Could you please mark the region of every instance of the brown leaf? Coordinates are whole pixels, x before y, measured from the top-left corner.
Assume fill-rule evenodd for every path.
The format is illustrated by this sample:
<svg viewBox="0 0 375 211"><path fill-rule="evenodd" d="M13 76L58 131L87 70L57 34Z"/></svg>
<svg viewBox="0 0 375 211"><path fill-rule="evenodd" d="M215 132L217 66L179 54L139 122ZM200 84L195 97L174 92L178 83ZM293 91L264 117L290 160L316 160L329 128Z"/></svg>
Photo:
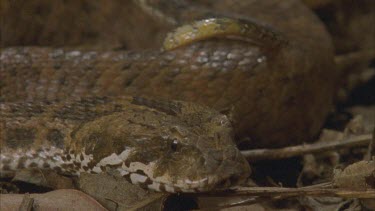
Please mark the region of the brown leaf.
<svg viewBox="0 0 375 211"><path fill-rule="evenodd" d="M74 189L75 187L72 179L58 174L55 172L50 170L30 169L24 169L17 171L15 176L12 181L16 181L30 183L38 186L51 188L54 189Z"/></svg>
<svg viewBox="0 0 375 211"><path fill-rule="evenodd" d="M365 132L365 128L363 118L361 115L357 115L353 117L346 126L344 133L349 134L363 134Z"/></svg>
<svg viewBox="0 0 375 211"><path fill-rule="evenodd" d="M361 201L362 205L368 209L369 210L375 210L375 199L362 199Z"/></svg>
<svg viewBox="0 0 375 211"><path fill-rule="evenodd" d="M150 208L150 210L158 210L162 209L163 204L164 200L168 197L168 194L159 193L148 191L130 183L123 178L109 175L104 173L100 174L89 174L83 173L79 179L79 188L86 193L90 195L100 202L103 206L110 210L125 210L142 209Z"/></svg>
<svg viewBox="0 0 375 211"><path fill-rule="evenodd" d="M351 200L334 197L313 197L309 196L307 197L302 197L298 200L303 206L306 210L319 211L343 210L358 211L362 210L360 204L358 200Z"/></svg>
<svg viewBox="0 0 375 211"><path fill-rule="evenodd" d="M348 109L349 112L354 116L361 116L362 118L362 120L365 134L366 133L371 133L375 127L375 106L356 106Z"/></svg>
<svg viewBox="0 0 375 211"><path fill-rule="evenodd" d="M350 165L343 170L342 171L337 169L334 172L334 184L339 187L342 188L349 188L355 190L359 190L374 189L375 187L375 161L361 161Z"/></svg>
<svg viewBox="0 0 375 211"><path fill-rule="evenodd" d="M30 196L33 200L32 210L38 211L41 210L61 210L59 211L68 210L92 210L103 211L107 210L91 197L79 191L70 189L63 189L41 194L30 194ZM1 210L19 210L25 195L23 194L0 194L1 202Z"/></svg>

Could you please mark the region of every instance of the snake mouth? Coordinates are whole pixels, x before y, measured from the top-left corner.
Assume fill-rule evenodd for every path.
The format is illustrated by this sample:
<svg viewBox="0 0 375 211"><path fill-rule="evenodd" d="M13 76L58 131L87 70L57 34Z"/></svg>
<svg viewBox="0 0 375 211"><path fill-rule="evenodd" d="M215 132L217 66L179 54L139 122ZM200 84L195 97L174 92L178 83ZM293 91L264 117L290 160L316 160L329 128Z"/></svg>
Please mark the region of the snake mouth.
<svg viewBox="0 0 375 211"><path fill-rule="evenodd" d="M167 174L157 177L153 177L153 172L151 167L147 170L143 168L139 168L135 171L120 170L120 173L123 172L122 176L126 178L131 183L139 185L145 189L149 189L160 192L168 192L172 193L185 192L191 193L198 192L209 192L215 190L229 189L229 187L243 183L248 177L250 173L250 168L245 166L246 167L241 170L230 172L221 170L208 174L196 179L182 178L174 178ZM147 175L145 171L148 173Z"/></svg>
<svg viewBox="0 0 375 211"><path fill-rule="evenodd" d="M210 167L211 169L207 172L203 173L200 177L196 177L198 169L195 169L196 173L191 173L194 171L189 171L189 173L184 176L180 174L177 178L172 176L167 173L162 176L158 177L153 177L152 173L148 175L153 183L154 184L147 187L158 191L175 192L209 192L215 190L223 190L235 186L242 184L247 180L251 173L251 169L246 159L245 159L239 154L235 154L235 156L231 159L224 160L220 162L218 162L216 168ZM214 162L209 162L207 163L211 164ZM208 167L201 169L209 169Z"/></svg>
<svg viewBox="0 0 375 211"><path fill-rule="evenodd" d="M234 175L230 177L224 180L223 180L216 185L215 188L215 189L219 190L224 189L226 189L232 186L238 185L244 183L246 179L244 177L240 177L236 175Z"/></svg>
<svg viewBox="0 0 375 211"><path fill-rule="evenodd" d="M225 190L229 188L237 185L242 184L246 181L247 177L246 175L233 175L227 178L221 178L221 179L217 176L208 177L203 181L201 183L197 183L195 187L190 185L188 188L182 189L181 188L182 192L209 192L215 190ZM211 183L206 182L206 181L210 181L211 179Z"/></svg>
<svg viewBox="0 0 375 211"><path fill-rule="evenodd" d="M250 168L246 167L235 172L216 172L218 173L208 175L197 180L184 179L180 179L174 182L169 181L164 178L150 178L153 184L148 185L147 188L163 192L170 192L174 193L179 192L209 192L215 190L224 190L234 186L242 184L246 181L250 174Z"/></svg>
<svg viewBox="0 0 375 211"><path fill-rule="evenodd" d="M176 193L177 192L185 192L189 193L200 192L209 192L213 190L222 190L227 189L232 186L240 184L244 182L245 178L234 175L229 178L227 178L220 180L217 176L213 176L202 179L198 181L192 181L188 180L182 181L178 181L176 184L159 182L157 180L153 180L152 184L148 185L147 188L152 189L156 191Z"/></svg>

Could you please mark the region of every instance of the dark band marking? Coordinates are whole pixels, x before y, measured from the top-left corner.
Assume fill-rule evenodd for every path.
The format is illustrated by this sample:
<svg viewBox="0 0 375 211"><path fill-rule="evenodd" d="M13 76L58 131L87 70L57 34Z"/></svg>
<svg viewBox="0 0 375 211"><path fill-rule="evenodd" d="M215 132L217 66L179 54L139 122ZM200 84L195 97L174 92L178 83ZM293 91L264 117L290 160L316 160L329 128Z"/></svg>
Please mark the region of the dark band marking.
<svg viewBox="0 0 375 211"><path fill-rule="evenodd" d="M132 174L131 173L123 175L123 179L124 178L130 183L132 183L130 176Z"/></svg>
<svg viewBox="0 0 375 211"><path fill-rule="evenodd" d="M141 97L133 97L132 104L144 106L155 109L162 112L166 113L166 114L175 116L179 113L181 113L181 109L182 105L180 103L171 101L156 100L143 98Z"/></svg>
<svg viewBox="0 0 375 211"><path fill-rule="evenodd" d="M17 165L17 169L23 169L25 167L25 163L27 159L26 157L21 157L19 160Z"/></svg>
<svg viewBox="0 0 375 211"><path fill-rule="evenodd" d="M123 162L126 167L129 168L132 161L129 159L127 159Z"/></svg>
<svg viewBox="0 0 375 211"><path fill-rule="evenodd" d="M162 192L166 192L166 189L164 184L160 183L159 190Z"/></svg>
<svg viewBox="0 0 375 211"><path fill-rule="evenodd" d="M22 148L27 148L31 146L33 144L35 137L36 130L33 128L10 128L12 129L7 129L6 132L5 143L6 141L7 146L13 149Z"/></svg>
<svg viewBox="0 0 375 211"><path fill-rule="evenodd" d="M43 168L50 168L50 164L46 162L44 163L43 164Z"/></svg>
<svg viewBox="0 0 375 211"><path fill-rule="evenodd" d="M38 166L38 164L34 162L33 162L29 164L29 167L33 168Z"/></svg>
<svg viewBox="0 0 375 211"><path fill-rule="evenodd" d="M145 182L141 182L140 181L139 186L145 189L148 189L148 185L151 185L153 183L152 180L148 177L149 176L143 175L146 176L146 181Z"/></svg>
<svg viewBox="0 0 375 211"><path fill-rule="evenodd" d="M11 163L11 159L3 159L2 162L4 164L10 164Z"/></svg>
<svg viewBox="0 0 375 211"><path fill-rule="evenodd" d="M72 158L70 154L67 154L66 159L68 161L70 161Z"/></svg>
<svg viewBox="0 0 375 211"><path fill-rule="evenodd" d="M110 167L110 168L114 169L118 168L122 166L122 163L118 163L120 164L107 164L106 167Z"/></svg>
<svg viewBox="0 0 375 211"><path fill-rule="evenodd" d="M10 170L10 166L8 165L3 165L3 166L2 170L6 171Z"/></svg>
<svg viewBox="0 0 375 211"><path fill-rule="evenodd" d="M179 192L183 192L181 188L177 187L172 187L174 188L174 192L179 193Z"/></svg>
<svg viewBox="0 0 375 211"><path fill-rule="evenodd" d="M96 163L92 162L89 162L87 165L89 169L93 169L95 167Z"/></svg>
<svg viewBox="0 0 375 211"><path fill-rule="evenodd" d="M368 186L369 187L374 188L375 186L375 177L373 174L365 177L365 181Z"/></svg>
<svg viewBox="0 0 375 211"><path fill-rule="evenodd" d="M80 156L80 160L83 161L84 160L84 156L81 152Z"/></svg>
<svg viewBox="0 0 375 211"><path fill-rule="evenodd" d="M58 173L62 173L62 171L61 167L57 166L52 169Z"/></svg>
<svg viewBox="0 0 375 211"><path fill-rule="evenodd" d="M62 158L61 159L65 162L67 161L67 157L64 155L60 157Z"/></svg>
<svg viewBox="0 0 375 211"><path fill-rule="evenodd" d="M25 103L13 103L8 105L10 105L10 112L15 116L24 116L29 117L36 116L41 114L45 111L42 105Z"/></svg>
<svg viewBox="0 0 375 211"><path fill-rule="evenodd" d="M48 131L47 135L47 139L51 144L51 145L61 149L65 148L64 147L64 134L60 131L56 129L52 129Z"/></svg>
<svg viewBox="0 0 375 211"><path fill-rule="evenodd" d="M147 185L151 185L153 182L148 176L146 180L144 183Z"/></svg>
<svg viewBox="0 0 375 211"><path fill-rule="evenodd" d="M72 175L76 173L76 171L72 169L70 170L67 171L67 172Z"/></svg>
<svg viewBox="0 0 375 211"><path fill-rule="evenodd" d="M62 169L69 170L74 168L74 164L68 163L70 164L63 163L61 166Z"/></svg>
<svg viewBox="0 0 375 211"><path fill-rule="evenodd" d="M137 170L136 173L140 175L148 177L147 176L142 170L141 170Z"/></svg>
<svg viewBox="0 0 375 211"><path fill-rule="evenodd" d="M69 104L66 104L62 107L54 110L52 116L57 118L64 119L83 121L88 121L93 120L99 117L111 114L117 112L122 111L122 106L118 106L111 104L111 99L104 97L86 97L88 98L83 98L79 101L75 101ZM107 109L98 109L104 105L105 105Z"/></svg>
<svg viewBox="0 0 375 211"><path fill-rule="evenodd" d="M73 161L73 163L75 166L80 168L81 166L81 162L75 161Z"/></svg>

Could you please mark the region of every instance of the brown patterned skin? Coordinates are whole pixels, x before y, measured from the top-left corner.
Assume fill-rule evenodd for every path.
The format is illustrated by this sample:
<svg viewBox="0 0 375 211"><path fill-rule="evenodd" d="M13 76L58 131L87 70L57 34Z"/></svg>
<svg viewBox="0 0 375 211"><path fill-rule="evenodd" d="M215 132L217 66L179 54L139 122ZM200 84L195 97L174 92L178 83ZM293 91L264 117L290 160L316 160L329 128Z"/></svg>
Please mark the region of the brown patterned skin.
<svg viewBox="0 0 375 211"><path fill-rule="evenodd" d="M265 43L256 42L252 43L224 38L215 38L198 42L169 51L154 50L131 52L98 52L62 50L54 50L46 48L10 48L1 51L1 98L5 101L39 100L43 99L54 100L62 100L70 98L79 98L86 95L114 96L131 95L148 96L166 99L176 99L204 104L228 114L233 120L237 141L250 136L250 147L273 147L289 145L311 140L318 132L330 108L336 84L336 73L333 67L333 51L331 41L323 26L315 16L297 0L281 1L271 0L223 1L205 1L198 7L203 10L186 9L182 11L165 8L159 4L159 9L164 11L167 16L175 17L177 23L217 14L239 17L264 23L284 35L289 42L288 45L277 48L267 48ZM211 6L215 12L204 10L204 6ZM193 16L188 14L194 10ZM162 30L158 33L166 33Z"/></svg>
<svg viewBox="0 0 375 211"><path fill-rule="evenodd" d="M174 188L173 192L188 191L207 191L219 186L223 188L243 181L250 175L250 168L248 163L238 150L233 140L233 130L227 117L209 108L191 103L171 101L164 101L129 97L117 99L92 97L80 100L60 102L8 103L0 103L0 149L2 153L0 167L1 171L14 170L33 167L46 168L52 168L61 173L72 175L76 175L83 171L97 173L96 166L102 171L108 168L115 169L122 166L122 171L130 172L128 177L133 183L137 182L129 175L133 173L147 175L148 179L142 184L145 188L153 182L158 182L166 186ZM114 153L119 155L126 150L130 150L129 154L120 163L103 162ZM204 179L208 179L204 185L193 187L179 181L200 181ZM57 148L63 150L57 155L47 148ZM87 155L92 155L92 159L88 162L83 161ZM127 169L132 165L136 166L136 163L142 163L135 169ZM45 149L44 157L39 153ZM61 158L61 162L52 162ZM74 157L81 157L70 162ZM35 156L40 158L32 160ZM158 190L163 190L163 185Z"/></svg>

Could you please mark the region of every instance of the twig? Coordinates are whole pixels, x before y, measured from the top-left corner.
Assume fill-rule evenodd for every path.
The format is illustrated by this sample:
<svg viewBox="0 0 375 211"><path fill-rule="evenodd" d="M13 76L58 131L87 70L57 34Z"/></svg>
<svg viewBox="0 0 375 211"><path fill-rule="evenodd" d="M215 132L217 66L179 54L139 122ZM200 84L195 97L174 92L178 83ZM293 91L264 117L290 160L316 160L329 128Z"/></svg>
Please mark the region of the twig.
<svg viewBox="0 0 375 211"><path fill-rule="evenodd" d="M374 152L375 154L375 129L374 127L373 132L372 139L369 144L368 149L368 151L366 155L365 160L370 160L373 158L371 157L375 155Z"/></svg>
<svg viewBox="0 0 375 211"><path fill-rule="evenodd" d="M306 188L308 187L300 188L293 188L271 187L242 187L231 191L218 192L206 193L202 193L202 195L208 197L231 196L247 196L270 197L277 197L275 196L284 197L315 196L326 196L346 198L375 199L375 190L369 190L359 191L346 189L326 188Z"/></svg>
<svg viewBox="0 0 375 211"><path fill-rule="evenodd" d="M368 145L372 138L372 134L365 134L339 141L329 142L320 142L312 144L306 144L288 147L277 149L257 149L242 151L240 152L251 162L261 160L275 160L288 158L296 156L299 156L310 153L316 153L324 151L335 150L343 148L347 148L357 146L361 146Z"/></svg>
<svg viewBox="0 0 375 211"><path fill-rule="evenodd" d="M30 195L29 194L25 194L21 203L19 207L19 211L31 211L33 207L34 201L34 199L30 197Z"/></svg>
<svg viewBox="0 0 375 211"><path fill-rule="evenodd" d="M275 197L271 198L267 197L249 197L251 198L246 198L246 199L241 201L227 204L225 204L217 206L209 206L205 207L200 206L199 209L199 210L203 211L220 210L227 208L229 208L241 206L248 206L265 202L269 202L277 200L279 200L279 198Z"/></svg>
<svg viewBox="0 0 375 211"><path fill-rule="evenodd" d="M357 63L370 62L375 56L375 51L372 49L368 50L362 50L342 55L335 56L335 62L338 70L342 71L352 65L359 64ZM349 71L351 70L347 70L345 71Z"/></svg>
<svg viewBox="0 0 375 211"><path fill-rule="evenodd" d="M268 187L240 187L236 189L228 191L221 192L207 193L200 193L199 196L208 197L241 197L245 196L247 198L245 200L238 202L222 205L215 207L200 207L201 210L216 210L233 207L240 206L246 206L254 204L263 202L267 202L291 198L295 197L306 196L332 196L344 198L371 198L375 197L375 190L365 191L357 191L341 189L335 189L331 182L327 182L314 185L297 188Z"/></svg>

